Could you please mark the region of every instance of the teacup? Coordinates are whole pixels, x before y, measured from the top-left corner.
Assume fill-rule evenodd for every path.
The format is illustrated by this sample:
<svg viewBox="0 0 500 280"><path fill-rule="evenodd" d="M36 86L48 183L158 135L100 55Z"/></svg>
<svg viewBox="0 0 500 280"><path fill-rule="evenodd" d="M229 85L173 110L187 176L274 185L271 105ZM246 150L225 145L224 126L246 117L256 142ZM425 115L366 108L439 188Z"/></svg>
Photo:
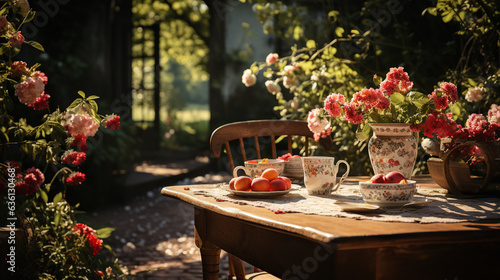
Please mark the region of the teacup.
<svg viewBox="0 0 500 280"><path fill-rule="evenodd" d="M260 163L261 160L257 160L257 162L247 161L243 162L245 166L238 166L234 168L233 173L233 177L238 177L237 172L239 170L244 170L247 176L251 178L260 177L263 171L269 168L273 168L277 170L278 174L282 175L284 170L285 162L282 160L274 159L270 159L264 163Z"/></svg>
<svg viewBox="0 0 500 280"><path fill-rule="evenodd" d="M349 164L344 160L340 160L335 164L335 157L317 156L313 156L311 157L302 157L302 160L304 172L304 183L309 194L312 195L327 195L338 189L340 185L347 177L350 170ZM338 170L341 163L345 164L347 168L346 172L342 176L337 184L336 181Z"/></svg>

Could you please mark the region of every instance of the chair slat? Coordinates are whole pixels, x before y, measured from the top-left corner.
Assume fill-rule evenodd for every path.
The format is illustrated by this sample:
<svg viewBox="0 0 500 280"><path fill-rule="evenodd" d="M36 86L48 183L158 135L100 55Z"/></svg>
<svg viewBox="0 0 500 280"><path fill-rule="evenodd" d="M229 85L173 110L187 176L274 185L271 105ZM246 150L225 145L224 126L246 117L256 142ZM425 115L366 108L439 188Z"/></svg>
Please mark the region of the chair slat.
<svg viewBox="0 0 500 280"><path fill-rule="evenodd" d="M230 148L229 142L225 142L226 154L227 152L228 160L229 162L231 167L231 171L234 170L235 166L234 165L232 154Z"/></svg>
<svg viewBox="0 0 500 280"><path fill-rule="evenodd" d="M271 141L272 149L272 153L273 159L277 158L276 148L275 137L274 135L271 135Z"/></svg>
<svg viewBox="0 0 500 280"><path fill-rule="evenodd" d="M259 140L258 136L254 136L255 143L255 147L257 154L257 159L261 159L261 155L260 150Z"/></svg>
<svg viewBox="0 0 500 280"><path fill-rule="evenodd" d="M304 144L305 150L305 155L308 156L309 154L309 137L306 136L305 139L305 146Z"/></svg>
<svg viewBox="0 0 500 280"><path fill-rule="evenodd" d="M247 161L246 153L244 145L243 140L242 138L239 138L240 149L243 159L243 161Z"/></svg>
<svg viewBox="0 0 500 280"><path fill-rule="evenodd" d="M288 153L290 153L291 155L292 151L292 135L289 135L287 136L288 140Z"/></svg>

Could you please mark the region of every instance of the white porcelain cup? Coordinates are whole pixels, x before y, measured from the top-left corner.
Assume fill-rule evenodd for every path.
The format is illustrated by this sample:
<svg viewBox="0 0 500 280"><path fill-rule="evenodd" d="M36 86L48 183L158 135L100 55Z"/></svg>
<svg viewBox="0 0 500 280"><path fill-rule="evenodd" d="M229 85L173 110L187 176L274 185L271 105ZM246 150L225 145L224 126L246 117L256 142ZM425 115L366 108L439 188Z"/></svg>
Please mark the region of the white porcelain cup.
<svg viewBox="0 0 500 280"><path fill-rule="evenodd" d="M302 157L302 160L304 172L304 182L307 190L310 195L329 195L332 191L336 191L349 174L350 168L349 164L344 160L340 160L335 164L335 157L319 156L313 156L311 157ZM345 164L347 168L346 172L342 176L337 184L336 181L338 170L341 163Z"/></svg>

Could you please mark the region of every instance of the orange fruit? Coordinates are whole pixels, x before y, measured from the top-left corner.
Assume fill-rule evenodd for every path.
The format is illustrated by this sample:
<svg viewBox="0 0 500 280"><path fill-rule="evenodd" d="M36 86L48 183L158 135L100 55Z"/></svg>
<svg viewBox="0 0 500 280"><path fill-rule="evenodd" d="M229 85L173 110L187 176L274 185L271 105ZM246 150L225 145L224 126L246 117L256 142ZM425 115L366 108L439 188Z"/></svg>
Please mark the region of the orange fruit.
<svg viewBox="0 0 500 280"><path fill-rule="evenodd" d="M279 176L278 171L276 169L272 168L267 168L269 169L265 169L262 173L261 178L264 178L270 181L271 181L278 178Z"/></svg>

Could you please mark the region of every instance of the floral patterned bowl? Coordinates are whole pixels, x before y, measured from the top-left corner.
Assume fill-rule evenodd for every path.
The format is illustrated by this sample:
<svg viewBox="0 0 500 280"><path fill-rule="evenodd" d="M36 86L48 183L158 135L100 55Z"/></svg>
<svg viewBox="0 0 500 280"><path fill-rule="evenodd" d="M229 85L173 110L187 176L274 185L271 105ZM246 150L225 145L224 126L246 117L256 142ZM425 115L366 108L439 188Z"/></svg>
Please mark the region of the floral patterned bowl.
<svg viewBox="0 0 500 280"><path fill-rule="evenodd" d="M382 207L399 206L409 203L413 201L413 197L416 192L416 181L408 180L408 184L390 183L381 183L359 182L360 190L363 200L367 203L382 206Z"/></svg>

